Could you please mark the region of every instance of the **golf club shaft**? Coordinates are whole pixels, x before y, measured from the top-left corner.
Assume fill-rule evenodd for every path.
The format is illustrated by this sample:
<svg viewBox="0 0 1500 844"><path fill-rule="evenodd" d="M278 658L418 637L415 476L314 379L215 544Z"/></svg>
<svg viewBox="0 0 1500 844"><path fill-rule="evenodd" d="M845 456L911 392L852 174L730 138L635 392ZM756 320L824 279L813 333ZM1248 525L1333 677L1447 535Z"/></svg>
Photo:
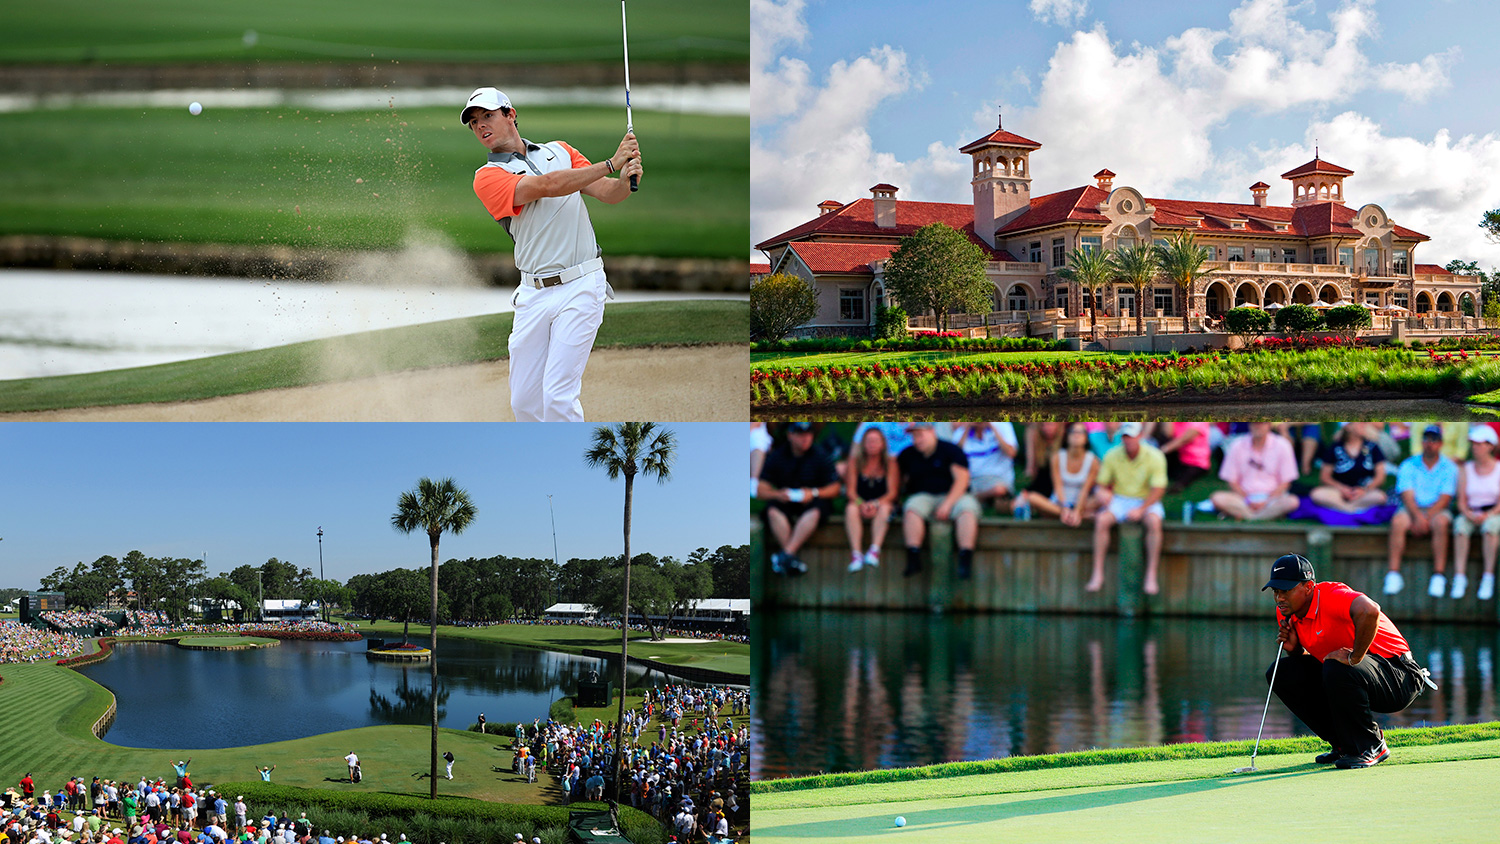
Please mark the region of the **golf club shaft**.
<svg viewBox="0 0 1500 844"><path fill-rule="evenodd" d="M1283 647L1278 640L1276 656L1273 665L1272 673L1261 721L1252 755L1252 768L1258 751L1258 747L1263 731L1264 725L1268 712L1269 703L1274 687L1275 678L1282 656Z"/></svg>
<svg viewBox="0 0 1500 844"><path fill-rule="evenodd" d="M625 0L621 0L622 14L622 35L624 59L625 95L627 110L627 134L633 133L633 123L630 100L630 88L628 50L628 33L626 25L626 13ZM638 177L633 175L629 179L631 192L638 191Z"/></svg>

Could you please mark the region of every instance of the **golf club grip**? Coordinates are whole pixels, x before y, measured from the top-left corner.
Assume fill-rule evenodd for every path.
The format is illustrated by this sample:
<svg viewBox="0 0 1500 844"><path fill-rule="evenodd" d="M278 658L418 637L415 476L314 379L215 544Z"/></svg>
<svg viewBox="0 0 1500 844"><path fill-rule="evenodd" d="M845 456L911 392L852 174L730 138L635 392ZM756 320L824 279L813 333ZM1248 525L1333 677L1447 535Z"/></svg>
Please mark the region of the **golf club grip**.
<svg viewBox="0 0 1500 844"><path fill-rule="evenodd" d="M635 192L638 191L638 175L633 175L629 177L630 189L631 192Z"/></svg>

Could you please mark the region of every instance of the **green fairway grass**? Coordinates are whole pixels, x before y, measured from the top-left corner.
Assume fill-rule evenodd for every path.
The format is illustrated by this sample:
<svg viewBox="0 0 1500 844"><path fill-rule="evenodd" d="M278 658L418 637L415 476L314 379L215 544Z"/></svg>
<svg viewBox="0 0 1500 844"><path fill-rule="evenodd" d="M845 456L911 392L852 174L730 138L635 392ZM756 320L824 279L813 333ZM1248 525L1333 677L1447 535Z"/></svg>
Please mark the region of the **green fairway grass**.
<svg viewBox="0 0 1500 844"><path fill-rule="evenodd" d="M1253 774L1232 774L1234 768L1249 765L1248 743L1242 755L1096 764L806 790L753 794L755 834L759 841L815 840L832 844L888 840L904 842L1011 841L1273 842L1304 834L1318 841L1493 841L1493 808L1475 795L1489 791L1500 774L1500 740L1491 724L1467 734L1491 736L1483 740L1395 746L1389 761L1366 771L1341 771L1311 762L1321 745L1301 739L1298 752L1267 754L1264 743ZM1405 730L1407 740L1420 741L1419 731ZM904 828L893 827L898 814L908 821Z"/></svg>
<svg viewBox="0 0 1500 844"><path fill-rule="evenodd" d="M185 401L415 369L505 358L513 314L504 313L368 332L271 348L138 368L0 382L0 412L25 411L152 402ZM743 343L748 334L748 306L746 302L722 300L663 301L609 305L594 348Z"/></svg>
<svg viewBox="0 0 1500 844"><path fill-rule="evenodd" d="M101 4L82 0L58 0L45 3L8 3L0 8L0 62L155 61L254 61L272 59L378 59L552 63L619 60L622 50L619 15L614 9L588 0L555 0L543 5L492 6L467 0L428 0L419 4L388 0L323 0L314 4L292 0L263 0L254 4L204 3L191 0L128 0ZM748 62L748 7L742 3L679 4L664 0L633 0L629 8L632 62ZM247 29L260 35L253 47L243 43Z"/></svg>
<svg viewBox="0 0 1500 844"><path fill-rule="evenodd" d="M972 363L1017 364L1031 362L1048 362L1106 357L1126 358L1105 352L1057 351L1006 352L966 352L950 351L817 352L751 352L752 369L799 369L813 367L871 365L878 363L889 365ZM1139 357L1158 357L1155 355L1142 355Z"/></svg>
<svg viewBox="0 0 1500 844"><path fill-rule="evenodd" d="M620 631L577 625L540 625L502 624L475 628L439 625L439 636L509 644L576 654L588 650L619 651ZM651 643L644 632L633 632L629 651L631 655L675 665L691 666L749 676L750 646L746 643L707 641L695 644ZM401 635L402 623L387 621L359 621L359 632L388 638ZM414 623L411 627L413 641L425 641L429 634L427 625Z"/></svg>
<svg viewBox="0 0 1500 844"><path fill-rule="evenodd" d="M447 244L467 252L510 252L514 244L473 193L474 171L486 162L486 152L458 120L458 107L327 113L294 108L248 109L215 108L211 96L203 94L205 113L193 118L186 109L83 109L0 112L0 232L134 241L243 244L332 249L394 249L410 242ZM748 117L669 114L635 111L635 126L646 168L640 191L619 205L585 201L604 255L742 258L748 225ZM612 155L625 131L621 109L536 106L516 103L522 134L537 143L561 138L595 162Z"/></svg>

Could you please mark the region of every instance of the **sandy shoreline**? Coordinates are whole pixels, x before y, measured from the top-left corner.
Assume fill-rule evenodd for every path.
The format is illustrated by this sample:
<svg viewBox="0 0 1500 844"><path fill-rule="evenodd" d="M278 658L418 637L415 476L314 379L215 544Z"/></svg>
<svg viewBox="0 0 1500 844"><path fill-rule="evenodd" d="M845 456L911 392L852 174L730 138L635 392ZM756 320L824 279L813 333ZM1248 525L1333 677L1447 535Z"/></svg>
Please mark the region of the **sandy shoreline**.
<svg viewBox="0 0 1500 844"><path fill-rule="evenodd" d="M275 422L483 422L512 421L507 382L507 360L399 372L358 379L176 403L156 403L0 414L0 421ZM746 345L595 350L583 378L582 404L588 422L647 421L744 421L749 419L749 351Z"/></svg>

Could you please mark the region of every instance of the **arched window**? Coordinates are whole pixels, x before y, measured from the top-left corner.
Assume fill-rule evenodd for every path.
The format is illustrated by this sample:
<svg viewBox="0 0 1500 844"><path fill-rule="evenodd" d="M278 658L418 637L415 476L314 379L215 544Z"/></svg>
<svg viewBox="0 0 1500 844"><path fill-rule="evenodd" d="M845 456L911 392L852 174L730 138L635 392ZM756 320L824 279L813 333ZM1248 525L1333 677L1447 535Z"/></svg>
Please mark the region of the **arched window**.
<svg viewBox="0 0 1500 844"><path fill-rule="evenodd" d="M1287 292L1284 286L1277 281L1267 286L1265 293L1265 303L1269 305L1273 303L1288 304L1287 297Z"/></svg>
<svg viewBox="0 0 1500 844"><path fill-rule="evenodd" d="M1217 315L1229 309L1230 305L1230 293L1226 284L1217 281L1210 285L1206 292L1205 301L1207 312L1212 315Z"/></svg>
<svg viewBox="0 0 1500 844"><path fill-rule="evenodd" d="M1314 292L1311 285L1305 282L1295 286L1292 295L1292 303L1309 305L1313 303L1314 299Z"/></svg>
<svg viewBox="0 0 1500 844"><path fill-rule="evenodd" d="M1260 294L1255 285L1249 282L1244 282L1236 289L1235 303L1237 307L1244 305L1261 305Z"/></svg>
<svg viewBox="0 0 1500 844"><path fill-rule="evenodd" d="M1437 302L1437 311L1445 313L1456 311L1453 298L1449 292L1445 291L1439 295Z"/></svg>
<svg viewBox="0 0 1500 844"><path fill-rule="evenodd" d="M1117 232L1116 237L1117 248L1130 248L1136 246L1138 242L1138 231L1132 226L1124 226Z"/></svg>
<svg viewBox="0 0 1500 844"><path fill-rule="evenodd" d="M1026 311L1030 309L1028 290L1024 286L1017 284L1012 287L1009 292L1007 298L1007 309L1013 311Z"/></svg>
<svg viewBox="0 0 1500 844"><path fill-rule="evenodd" d="M1423 314L1432 312L1433 308L1433 301L1430 293L1425 291L1417 293L1416 306L1416 312Z"/></svg>

